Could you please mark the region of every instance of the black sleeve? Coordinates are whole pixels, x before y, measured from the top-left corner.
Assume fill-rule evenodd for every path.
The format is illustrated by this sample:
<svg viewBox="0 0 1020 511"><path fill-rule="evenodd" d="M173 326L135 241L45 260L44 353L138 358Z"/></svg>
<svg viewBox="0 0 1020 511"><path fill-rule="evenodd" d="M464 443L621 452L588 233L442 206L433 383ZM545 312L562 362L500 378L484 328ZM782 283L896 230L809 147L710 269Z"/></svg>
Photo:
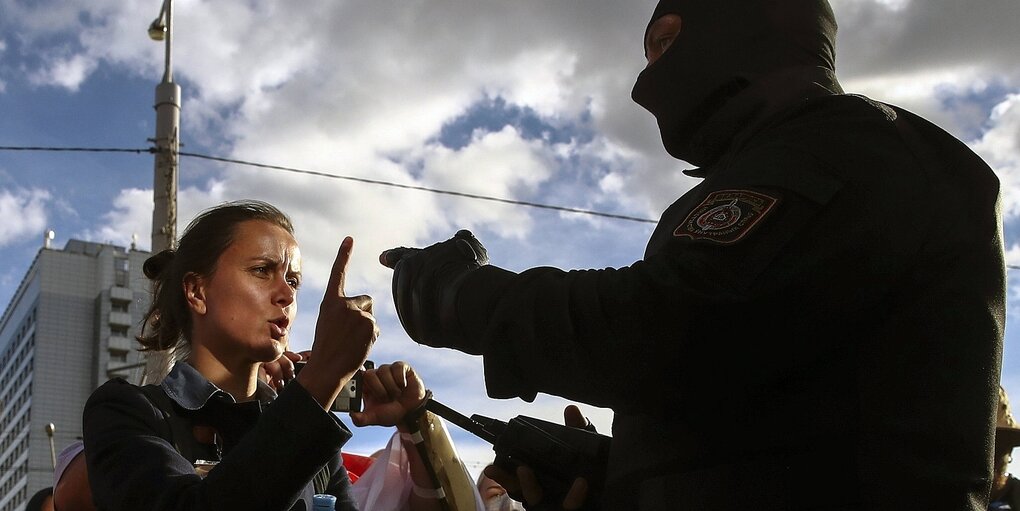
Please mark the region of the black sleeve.
<svg viewBox="0 0 1020 511"><path fill-rule="evenodd" d="M342 461L342 457L338 454L334 459L330 461L330 471L331 475L327 489L327 493L336 497L335 509L339 511L358 511L358 506L351 492L352 484L347 470Z"/></svg>
<svg viewBox="0 0 1020 511"><path fill-rule="evenodd" d="M242 509L288 510L311 479L331 459L337 458L341 447L352 435L326 413L299 384L287 385L272 406L267 407L256 425L204 479L195 474L193 466L166 440L168 428L161 412L144 395L140 389L121 380L111 380L95 391L86 404L83 417L84 444L90 483L97 508L103 510L207 510Z"/></svg>
<svg viewBox="0 0 1020 511"><path fill-rule="evenodd" d="M662 390L684 388L680 381L698 382L688 388L730 381L725 374L753 369L770 356L778 365L794 363L782 357L803 347L791 344L778 350L760 332L776 315L777 299L781 297L792 311L799 298L786 296L803 278L825 280L799 264L811 258L821 261L823 257L789 245L809 229L827 221L826 210L842 183L819 172L777 168L774 173L759 165L752 180L743 175L710 181L679 201L661 220L662 242L642 260L623 268L565 271L554 268L533 268L518 274L488 265L471 274L458 298L458 315L470 333L481 339L487 388L491 397L533 399L538 391L620 411L644 409L663 400ZM762 196L775 201L756 224L721 241L673 235L694 212L710 210L717 192L744 192L747 197ZM797 318L784 314L791 331L803 325ZM747 324L758 323L758 335Z"/></svg>

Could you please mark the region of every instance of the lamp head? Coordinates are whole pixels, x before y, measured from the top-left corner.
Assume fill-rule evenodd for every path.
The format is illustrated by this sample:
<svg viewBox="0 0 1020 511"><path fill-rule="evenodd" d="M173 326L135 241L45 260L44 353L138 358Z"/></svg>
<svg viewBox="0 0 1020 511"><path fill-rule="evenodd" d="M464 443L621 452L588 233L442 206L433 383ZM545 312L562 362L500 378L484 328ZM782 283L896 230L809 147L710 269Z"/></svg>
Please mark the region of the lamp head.
<svg viewBox="0 0 1020 511"><path fill-rule="evenodd" d="M151 39L155 41L162 41L164 40L167 29L165 21L165 17L161 11L160 16L151 23L148 29L148 34Z"/></svg>

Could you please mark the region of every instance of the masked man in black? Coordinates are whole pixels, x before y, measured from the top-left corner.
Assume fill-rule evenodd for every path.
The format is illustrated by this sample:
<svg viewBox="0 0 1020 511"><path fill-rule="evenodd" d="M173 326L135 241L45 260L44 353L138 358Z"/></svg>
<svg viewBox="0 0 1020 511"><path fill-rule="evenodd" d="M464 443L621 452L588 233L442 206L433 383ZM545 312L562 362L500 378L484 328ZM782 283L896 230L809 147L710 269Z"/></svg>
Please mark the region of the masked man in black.
<svg viewBox="0 0 1020 511"><path fill-rule="evenodd" d="M398 248L382 253L381 261L394 269L394 297L402 324L416 342L482 355L489 396L530 399L543 392L615 410L611 451L601 509L782 510L979 510L987 506L1004 314L1004 271L997 180L990 168L960 141L912 113L864 97L844 94L834 74L835 18L826 0L661 0L643 38L648 65L637 79L632 98L656 116L665 148L672 156L699 166L689 173L703 180L664 211L641 260L620 269L568 271L545 267L514 273L489 264L483 246L467 231L425 249Z"/></svg>

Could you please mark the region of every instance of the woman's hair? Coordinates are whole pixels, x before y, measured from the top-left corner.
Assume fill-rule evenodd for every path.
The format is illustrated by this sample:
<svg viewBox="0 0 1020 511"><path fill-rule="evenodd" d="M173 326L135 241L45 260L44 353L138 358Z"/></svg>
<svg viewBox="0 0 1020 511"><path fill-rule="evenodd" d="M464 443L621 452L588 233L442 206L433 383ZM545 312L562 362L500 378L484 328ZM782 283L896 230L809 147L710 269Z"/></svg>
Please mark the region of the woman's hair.
<svg viewBox="0 0 1020 511"><path fill-rule="evenodd" d="M265 202L253 200L242 200L222 204L203 211L189 224L180 238L176 249L166 249L148 258L143 266L143 272L152 282L152 302L143 320L143 334L137 337L144 351L161 351L175 347L181 339L190 343L191 329L191 316L184 294L183 285L184 277L191 273L205 277L213 274L219 257L232 243L239 223L254 220L261 220L276 224L293 235L293 228L290 219L275 207Z"/></svg>

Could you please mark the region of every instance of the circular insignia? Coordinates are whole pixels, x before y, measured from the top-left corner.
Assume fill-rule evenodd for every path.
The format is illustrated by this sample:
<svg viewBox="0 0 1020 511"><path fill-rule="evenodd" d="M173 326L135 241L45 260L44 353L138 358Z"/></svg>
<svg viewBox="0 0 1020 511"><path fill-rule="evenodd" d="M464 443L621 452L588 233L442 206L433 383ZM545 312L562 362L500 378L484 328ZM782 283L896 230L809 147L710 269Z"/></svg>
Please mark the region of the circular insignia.
<svg viewBox="0 0 1020 511"><path fill-rule="evenodd" d="M712 231L725 229L734 225L741 219L741 210L734 203L730 203L714 207L697 217L695 223L701 229L707 231Z"/></svg>
<svg viewBox="0 0 1020 511"><path fill-rule="evenodd" d="M729 189L713 191L697 206L692 209L674 231L674 236L723 244L730 244L739 241L759 223L778 201L777 197L750 190Z"/></svg>

